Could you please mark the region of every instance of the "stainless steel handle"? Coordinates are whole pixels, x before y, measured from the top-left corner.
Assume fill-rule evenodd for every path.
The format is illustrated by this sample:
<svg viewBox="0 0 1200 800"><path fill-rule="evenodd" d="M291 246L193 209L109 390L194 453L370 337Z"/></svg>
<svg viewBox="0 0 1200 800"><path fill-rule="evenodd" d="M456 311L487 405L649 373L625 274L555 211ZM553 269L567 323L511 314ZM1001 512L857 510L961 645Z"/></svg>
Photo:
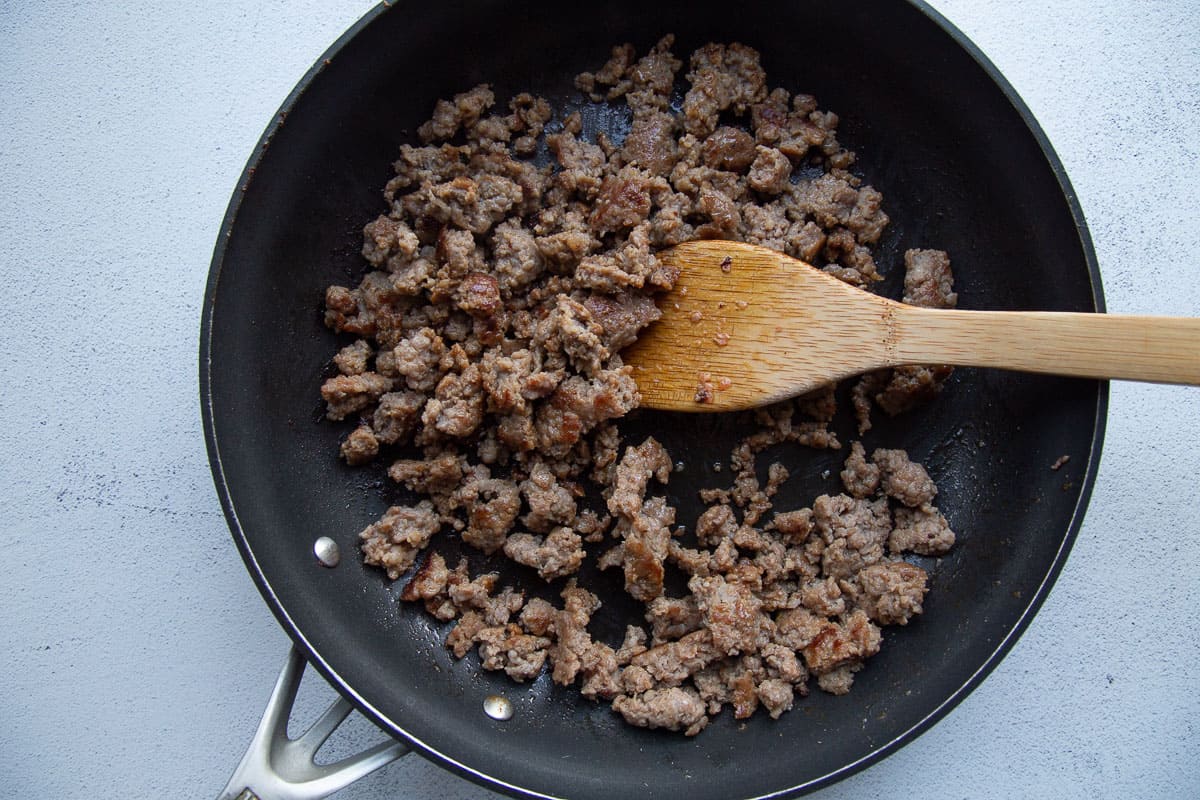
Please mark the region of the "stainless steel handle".
<svg viewBox="0 0 1200 800"><path fill-rule="evenodd" d="M331 735L353 710L352 704L340 696L305 732L295 739L288 739L287 727L306 662L299 650L293 647L275 685L259 725L244 756L217 800L315 800L326 797L409 752L406 746L395 740L383 742L362 752L327 765L315 764L315 755Z"/></svg>

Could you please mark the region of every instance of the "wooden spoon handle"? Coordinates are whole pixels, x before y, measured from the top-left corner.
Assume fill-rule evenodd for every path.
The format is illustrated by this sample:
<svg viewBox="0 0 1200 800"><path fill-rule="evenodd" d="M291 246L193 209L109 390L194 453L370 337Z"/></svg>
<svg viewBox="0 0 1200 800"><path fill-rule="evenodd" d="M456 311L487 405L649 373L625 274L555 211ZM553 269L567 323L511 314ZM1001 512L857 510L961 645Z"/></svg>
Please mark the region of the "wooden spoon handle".
<svg viewBox="0 0 1200 800"><path fill-rule="evenodd" d="M899 305L893 314L893 352L888 355L894 364L941 364L998 368L1082 377L1124 379L1164 383L1200 385L1200 319L1055 312L997 312L923 309Z"/></svg>

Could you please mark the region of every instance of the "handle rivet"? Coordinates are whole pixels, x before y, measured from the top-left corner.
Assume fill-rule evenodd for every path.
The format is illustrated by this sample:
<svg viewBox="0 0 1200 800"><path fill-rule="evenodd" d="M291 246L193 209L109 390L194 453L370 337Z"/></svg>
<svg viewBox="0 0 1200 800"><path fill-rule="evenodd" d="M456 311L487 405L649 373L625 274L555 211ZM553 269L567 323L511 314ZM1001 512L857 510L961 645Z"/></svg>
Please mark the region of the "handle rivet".
<svg viewBox="0 0 1200 800"><path fill-rule="evenodd" d="M493 719L502 721L510 719L514 713L514 707L510 700L503 696L499 695L490 695L483 700L483 708L485 713Z"/></svg>
<svg viewBox="0 0 1200 800"><path fill-rule="evenodd" d="M319 563L324 566L330 568L336 567L340 562L340 549L337 543L329 537L323 536L315 541L313 551Z"/></svg>

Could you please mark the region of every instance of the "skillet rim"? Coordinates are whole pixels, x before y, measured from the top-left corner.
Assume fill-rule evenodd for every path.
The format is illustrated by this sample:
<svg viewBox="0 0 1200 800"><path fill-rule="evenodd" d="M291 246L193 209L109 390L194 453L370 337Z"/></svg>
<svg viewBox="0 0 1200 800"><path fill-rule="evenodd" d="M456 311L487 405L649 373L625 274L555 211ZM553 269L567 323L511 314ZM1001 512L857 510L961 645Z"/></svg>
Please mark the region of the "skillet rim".
<svg viewBox="0 0 1200 800"><path fill-rule="evenodd" d="M321 656L289 614L254 555L239 520L224 471L215 428L212 389L213 312L227 248L249 183L256 169L294 105L333 58L375 20L392 9L394 2L382 0L340 35L315 61L281 103L252 151L238 179L218 233L209 270L201 316L199 358L200 405L205 440L213 481L230 533L254 583L285 632L326 681L378 727L445 769L487 788L522 797L555 798L504 781L473 768L418 739L369 703ZM1030 602L980 667L918 722L859 759L818 778L748 800L798 796L832 785L882 760L927 731L970 694L1003 660L1040 610L1065 565L1085 517L1098 471L1106 427L1110 382L1099 380L1093 432L1078 496L1063 540ZM1106 307L1098 261L1083 210L1062 163L1049 140L1027 105L990 59L961 30L923 0L901 0L935 24L982 69L1016 111L1038 145L1059 186L1071 214L1087 268L1094 312L1104 314Z"/></svg>

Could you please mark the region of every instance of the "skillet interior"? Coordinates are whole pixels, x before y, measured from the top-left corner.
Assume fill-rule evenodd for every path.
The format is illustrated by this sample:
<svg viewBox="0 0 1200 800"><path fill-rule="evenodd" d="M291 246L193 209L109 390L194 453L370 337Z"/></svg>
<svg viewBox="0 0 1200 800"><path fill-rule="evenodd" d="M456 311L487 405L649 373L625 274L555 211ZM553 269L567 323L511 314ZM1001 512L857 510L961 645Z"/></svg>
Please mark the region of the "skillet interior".
<svg viewBox="0 0 1200 800"><path fill-rule="evenodd" d="M1103 303L1089 240L1062 171L1020 106L931 11L899 2L749 3L732 13L724 4L605 3L592 8L492 2L381 7L339 43L302 83L256 152L218 242L206 301L201 360L203 404L214 473L237 542L272 609L329 679L393 734L415 742L423 753L495 788L571 797L749 797L814 787L849 773L911 738L954 704L998 661L1044 597L1078 528L1098 459L1106 395L1103 383L959 369L939 402L876 427L866 445L903 447L926 464L941 488L939 502L961 538L947 558L925 564L933 578L924 616L905 629L885 628L883 651L860 673L850 695L838 698L816 691L776 723L761 714L741 724L726 711L697 739L629 728L605 705L595 706L541 678L524 688L480 669L474 655L456 663L439 643L445 631L417 609L397 604L398 589L356 558L356 533L405 494L386 480L383 463L352 471L335 458L346 424L320 422L319 388L338 344L320 322L321 297L328 283L356 283L362 273L361 226L383 209L381 194L396 149L428 115L436 99L490 81L500 99L527 88L559 100L571 96L571 76L604 63L610 46L628 39L642 52L664 32L674 31L678 56L709 40L747 42L760 50L771 84L811 93L842 116L839 138L860 156L856 170L883 192L892 223L875 255L897 294L905 248L943 247L953 256L961 308L1099 310ZM684 523L694 520L696 487L727 484L729 475L714 471L744 428L744 418L646 414L632 421L626 439L653 432L688 466L667 487ZM835 490L842 454L792 449L775 453L793 473L776 502L780 509L807 505L818 493ZM315 566L310 545L321 534L338 540L346 556L336 571ZM515 701L516 717L501 724L482 715L481 698L498 691ZM599 633L620 629L621 602L612 602ZM853 438L849 419L838 420L843 442ZM1048 468L1063 453L1073 460L1057 473Z"/></svg>

